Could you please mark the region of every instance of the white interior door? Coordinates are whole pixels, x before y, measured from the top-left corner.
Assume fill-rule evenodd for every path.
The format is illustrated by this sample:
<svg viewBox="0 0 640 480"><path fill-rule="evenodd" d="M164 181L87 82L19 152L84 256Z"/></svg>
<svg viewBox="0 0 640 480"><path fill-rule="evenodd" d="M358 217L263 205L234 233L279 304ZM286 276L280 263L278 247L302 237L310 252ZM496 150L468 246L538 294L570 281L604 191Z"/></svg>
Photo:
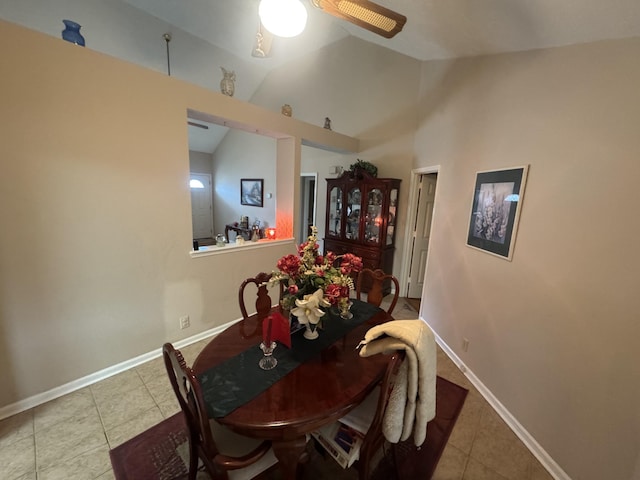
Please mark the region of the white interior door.
<svg viewBox="0 0 640 480"><path fill-rule="evenodd" d="M408 298L421 298L425 275L431 228L436 186L436 174L421 175L419 190L416 219L413 235L413 241L409 275Z"/></svg>
<svg viewBox="0 0 640 480"><path fill-rule="evenodd" d="M207 174L190 173L190 180L193 236L194 239L209 238L213 238L212 194L211 175Z"/></svg>

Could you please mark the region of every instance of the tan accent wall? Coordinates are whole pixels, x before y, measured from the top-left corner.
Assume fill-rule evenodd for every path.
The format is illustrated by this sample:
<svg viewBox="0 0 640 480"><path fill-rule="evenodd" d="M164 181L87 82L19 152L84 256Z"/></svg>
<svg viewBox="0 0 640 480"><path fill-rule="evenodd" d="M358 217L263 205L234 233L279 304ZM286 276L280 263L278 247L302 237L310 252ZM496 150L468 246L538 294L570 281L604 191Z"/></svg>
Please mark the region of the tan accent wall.
<svg viewBox="0 0 640 480"><path fill-rule="evenodd" d="M280 138L294 137L339 150L358 150L357 140L261 108L24 28L1 21L0 33L13 41L1 44L0 107L4 119L0 134L0 334L0 407L7 406L158 348L166 341L176 341L238 318L237 289L242 280L260 271L272 271L277 257L295 250L291 244L195 259L189 257L192 244L188 181L189 163L186 117L188 108L227 118L236 125L257 125L261 132ZM282 214L292 215L293 198L282 199ZM183 315L191 316L191 328L180 331L178 319ZM300 147L286 152L297 156L282 162L300 164Z"/></svg>

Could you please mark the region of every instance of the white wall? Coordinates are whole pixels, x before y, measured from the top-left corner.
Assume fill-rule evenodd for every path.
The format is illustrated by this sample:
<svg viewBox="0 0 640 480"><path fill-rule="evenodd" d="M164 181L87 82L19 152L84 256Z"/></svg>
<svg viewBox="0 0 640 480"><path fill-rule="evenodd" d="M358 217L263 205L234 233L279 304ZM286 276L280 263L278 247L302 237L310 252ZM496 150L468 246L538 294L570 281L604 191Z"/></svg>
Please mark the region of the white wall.
<svg viewBox="0 0 640 480"><path fill-rule="evenodd" d="M276 190L276 141L272 138L235 129L231 129L225 136L213 155L214 193L214 233L224 233L226 224L240 222L241 216L245 215L249 217L249 224L259 221L261 227L269 226L275 227L276 214L275 210L276 198L274 194ZM263 207L241 205L240 196L240 182L241 178L252 179L263 179ZM267 193L271 193L273 198L267 198Z"/></svg>
<svg viewBox="0 0 640 480"><path fill-rule="evenodd" d="M433 231L421 314L459 357L573 480L631 479L640 450L640 364L638 357L640 297L637 292L640 257L636 244L640 231L639 203L640 99L637 88L640 83L640 38L555 49L445 62L431 62L423 64L419 126L415 142L416 167L440 165ZM530 164L530 168L512 263L465 246L476 171ZM462 350L463 338L470 339L468 352Z"/></svg>
<svg viewBox="0 0 640 480"><path fill-rule="evenodd" d="M212 154L201 152L193 151L189 150L189 162L190 172L197 173L212 174L213 168L212 169L213 162L213 158Z"/></svg>

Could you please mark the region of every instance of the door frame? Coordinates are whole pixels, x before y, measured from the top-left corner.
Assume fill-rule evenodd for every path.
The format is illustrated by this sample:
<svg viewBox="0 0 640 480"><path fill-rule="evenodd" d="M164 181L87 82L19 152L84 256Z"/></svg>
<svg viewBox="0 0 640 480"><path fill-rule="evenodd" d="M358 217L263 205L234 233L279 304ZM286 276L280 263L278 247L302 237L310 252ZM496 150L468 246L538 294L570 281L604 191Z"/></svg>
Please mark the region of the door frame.
<svg viewBox="0 0 640 480"><path fill-rule="evenodd" d="M440 180L440 164L433 166L411 169L410 186L407 209L407 221L405 227L405 241L402 258L401 276L399 280L400 286L400 296L405 298L408 294L408 288L409 274L411 259L411 246L416 220L420 179L422 175L434 173L438 174L438 183ZM435 212L437 204L437 186L436 189L436 199L433 210L435 219ZM428 266L430 254L428 251L426 261ZM431 234L433 234L433 224L432 226ZM428 273L428 267L424 270Z"/></svg>
<svg viewBox="0 0 640 480"><path fill-rule="evenodd" d="M314 183L313 196L313 225L317 225L317 211L318 197L317 199L318 191L318 172L312 172L308 173L302 172L300 175L301 184L300 195L300 209L299 213L301 222L300 227L300 231L293 236L303 235L298 240L298 244L306 241L308 235L303 233L303 228L305 224L305 219L303 217L306 211L306 206L309 190L308 188L309 180L313 179Z"/></svg>

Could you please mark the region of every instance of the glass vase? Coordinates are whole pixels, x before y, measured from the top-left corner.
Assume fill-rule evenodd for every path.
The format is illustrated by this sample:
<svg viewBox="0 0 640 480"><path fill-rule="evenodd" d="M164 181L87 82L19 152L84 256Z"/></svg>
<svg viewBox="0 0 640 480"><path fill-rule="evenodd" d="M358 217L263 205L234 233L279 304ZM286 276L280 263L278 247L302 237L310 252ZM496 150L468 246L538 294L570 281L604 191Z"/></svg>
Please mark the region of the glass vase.
<svg viewBox="0 0 640 480"><path fill-rule="evenodd" d="M348 299L344 299L346 300L341 301L339 305L339 314L341 318L347 320L353 318L353 314L350 311L351 307L353 303Z"/></svg>
<svg viewBox="0 0 640 480"><path fill-rule="evenodd" d="M63 20L65 28L62 32L62 38L67 41L85 47L85 41L84 37L80 33L81 25L71 20L67 20Z"/></svg>

